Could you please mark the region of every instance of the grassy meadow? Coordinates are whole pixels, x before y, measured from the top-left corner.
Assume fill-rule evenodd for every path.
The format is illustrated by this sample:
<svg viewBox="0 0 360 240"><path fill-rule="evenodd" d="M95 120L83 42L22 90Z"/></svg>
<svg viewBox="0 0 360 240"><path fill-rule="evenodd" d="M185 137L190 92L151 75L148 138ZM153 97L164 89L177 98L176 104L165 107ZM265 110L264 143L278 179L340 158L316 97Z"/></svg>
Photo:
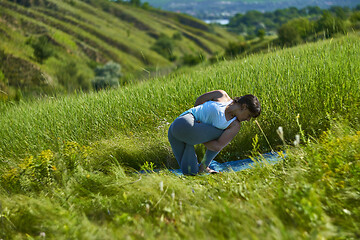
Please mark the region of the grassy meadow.
<svg viewBox="0 0 360 240"><path fill-rule="evenodd" d="M360 238L360 150L360 38L356 34L265 54L258 54L231 61L224 61L214 65L175 72L170 75L114 90L22 102L1 104L0 129L0 238L7 239L233 239L354 239ZM216 158L220 162L240 159L248 156L254 151L262 153L274 150L287 150L287 157L277 165L257 167L245 171L193 177L178 177L166 171L143 175L136 174L137 169L178 168L167 140L167 130L171 122L186 109L191 107L199 94L215 89L224 89L233 97L249 93L256 95L262 103L263 111L258 121L269 141L271 148L254 122L244 123L238 135ZM301 134L301 146L291 147L296 134ZM279 126L284 128L284 143L275 132ZM196 149L200 157L204 150L201 146Z"/></svg>

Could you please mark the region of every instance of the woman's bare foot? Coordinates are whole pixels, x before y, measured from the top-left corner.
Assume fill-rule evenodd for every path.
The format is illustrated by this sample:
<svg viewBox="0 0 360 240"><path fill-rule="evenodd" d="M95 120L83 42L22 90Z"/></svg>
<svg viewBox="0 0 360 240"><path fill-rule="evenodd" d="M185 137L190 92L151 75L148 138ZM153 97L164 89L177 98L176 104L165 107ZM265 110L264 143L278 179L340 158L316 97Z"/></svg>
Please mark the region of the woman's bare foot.
<svg viewBox="0 0 360 240"><path fill-rule="evenodd" d="M205 171L208 173L212 174L216 174L219 173L219 172L209 168L208 166Z"/></svg>
<svg viewBox="0 0 360 240"><path fill-rule="evenodd" d="M204 173L202 172L213 174L219 173L219 172L209 168L210 167L206 167L202 164L200 164L199 169L199 173Z"/></svg>

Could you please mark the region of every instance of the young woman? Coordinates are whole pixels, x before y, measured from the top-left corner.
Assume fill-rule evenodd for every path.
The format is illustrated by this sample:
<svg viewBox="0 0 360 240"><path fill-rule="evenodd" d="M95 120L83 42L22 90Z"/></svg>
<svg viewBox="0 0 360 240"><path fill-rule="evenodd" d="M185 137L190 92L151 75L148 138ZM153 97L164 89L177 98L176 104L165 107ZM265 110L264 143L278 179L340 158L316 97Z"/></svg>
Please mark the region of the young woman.
<svg viewBox="0 0 360 240"><path fill-rule="evenodd" d="M194 107L181 114L171 125L168 132L168 138L176 159L183 173L187 175L195 175L200 172L207 172L212 173L216 172L208 167L210 163L215 157L236 135L239 132L242 121L248 121L259 116L261 111L261 107L258 99L253 95L246 95L232 99L228 95L224 90L215 90L204 94L197 98ZM197 158L195 151L194 145L203 143L207 149L203 160L199 166Z"/></svg>

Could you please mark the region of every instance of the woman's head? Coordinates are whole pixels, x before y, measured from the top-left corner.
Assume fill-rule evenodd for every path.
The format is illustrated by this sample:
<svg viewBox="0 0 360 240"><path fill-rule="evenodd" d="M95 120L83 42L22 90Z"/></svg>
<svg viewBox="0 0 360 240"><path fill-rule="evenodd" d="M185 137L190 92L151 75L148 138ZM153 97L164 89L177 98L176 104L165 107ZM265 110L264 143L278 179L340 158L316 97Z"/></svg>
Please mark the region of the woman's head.
<svg viewBox="0 0 360 240"><path fill-rule="evenodd" d="M250 112L252 113L252 117L255 118L259 116L261 112L261 106L259 101L257 97L253 95L250 94L239 97L237 97L233 99L235 103L239 103L241 105L245 104Z"/></svg>

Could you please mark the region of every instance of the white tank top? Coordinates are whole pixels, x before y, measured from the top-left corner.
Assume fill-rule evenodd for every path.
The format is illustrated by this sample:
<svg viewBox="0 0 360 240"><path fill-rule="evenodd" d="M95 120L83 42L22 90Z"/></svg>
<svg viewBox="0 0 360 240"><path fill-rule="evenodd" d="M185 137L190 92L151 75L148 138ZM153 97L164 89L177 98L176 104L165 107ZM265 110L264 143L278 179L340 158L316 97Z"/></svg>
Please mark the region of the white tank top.
<svg viewBox="0 0 360 240"><path fill-rule="evenodd" d="M226 129L235 119L236 121L236 117L233 118L228 121L226 119L225 115L225 111L226 107L234 100L231 100L227 102L220 102L208 101L202 104L192 108L186 111L180 115L180 116L184 115L188 113L192 113L196 121L201 121L199 122L210 124L217 128L222 129Z"/></svg>

